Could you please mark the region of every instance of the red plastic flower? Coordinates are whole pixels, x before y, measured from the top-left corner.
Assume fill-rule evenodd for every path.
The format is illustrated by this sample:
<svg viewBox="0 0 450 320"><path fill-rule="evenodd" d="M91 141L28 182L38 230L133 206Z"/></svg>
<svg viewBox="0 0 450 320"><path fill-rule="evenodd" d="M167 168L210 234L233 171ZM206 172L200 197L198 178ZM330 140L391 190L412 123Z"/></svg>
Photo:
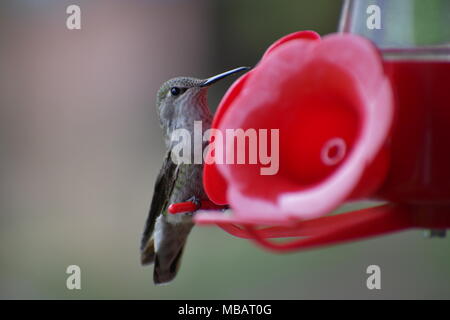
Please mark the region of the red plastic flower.
<svg viewBox="0 0 450 320"><path fill-rule="evenodd" d="M204 185L211 200L218 204L231 204L233 215L201 214L197 216L197 221L234 222L248 224L286 224L327 214L348 199L369 195L383 182L387 171L389 152L386 142L392 122L393 114L391 87L384 73L379 52L369 41L359 36L344 34L332 34L321 39L315 32L304 31L291 34L274 43L266 52L257 66L235 82L223 98L213 121L213 128L225 133L227 129L279 129L279 161L277 173L270 175L261 175L261 168L267 168L266 164L226 164L206 164L204 171ZM248 154L249 143L244 151ZM225 149L225 154L233 150Z"/></svg>

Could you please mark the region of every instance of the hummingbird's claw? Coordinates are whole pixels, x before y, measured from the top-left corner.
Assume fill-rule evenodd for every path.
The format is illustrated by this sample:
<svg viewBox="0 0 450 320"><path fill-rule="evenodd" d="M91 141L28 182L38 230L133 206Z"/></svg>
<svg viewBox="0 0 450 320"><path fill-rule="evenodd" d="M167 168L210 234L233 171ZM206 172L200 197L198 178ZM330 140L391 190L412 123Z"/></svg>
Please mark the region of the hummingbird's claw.
<svg viewBox="0 0 450 320"><path fill-rule="evenodd" d="M193 196L186 201L188 201L192 202L195 206L195 211L199 210L201 208L202 204L201 200L197 197L195 196Z"/></svg>

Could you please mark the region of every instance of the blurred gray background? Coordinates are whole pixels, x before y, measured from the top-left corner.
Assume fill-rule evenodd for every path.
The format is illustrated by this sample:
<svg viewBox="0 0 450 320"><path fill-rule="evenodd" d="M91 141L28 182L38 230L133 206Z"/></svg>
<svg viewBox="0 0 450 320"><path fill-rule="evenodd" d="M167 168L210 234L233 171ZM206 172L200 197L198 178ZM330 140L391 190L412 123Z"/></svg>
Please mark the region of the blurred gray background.
<svg viewBox="0 0 450 320"><path fill-rule="evenodd" d="M336 31L342 2L334 0L307 1L269 0L178 1L112 0L67 1L59 0L5 0L0 4L0 298L60 299L216 299L395 298L450 298L450 244L448 239L424 239L419 231L411 231L351 244L300 253L281 255L266 252L247 241L235 238L214 227L195 227L185 252L183 264L176 281L165 287L155 287L152 282L152 268L141 267L139 263L139 241L149 206L155 178L162 162L164 148L154 105L155 93L162 82L174 76L184 75L206 77L237 66L256 64L267 46L284 34L303 29L312 29L324 34ZM82 9L82 30L72 31L66 29L66 6L77 3ZM366 287L366 267L372 264L380 265L382 272L382 291L369 291ZM65 269L72 264L80 265L82 272L82 290L67 291ZM210 90L210 104L214 109L232 80L228 79Z"/></svg>

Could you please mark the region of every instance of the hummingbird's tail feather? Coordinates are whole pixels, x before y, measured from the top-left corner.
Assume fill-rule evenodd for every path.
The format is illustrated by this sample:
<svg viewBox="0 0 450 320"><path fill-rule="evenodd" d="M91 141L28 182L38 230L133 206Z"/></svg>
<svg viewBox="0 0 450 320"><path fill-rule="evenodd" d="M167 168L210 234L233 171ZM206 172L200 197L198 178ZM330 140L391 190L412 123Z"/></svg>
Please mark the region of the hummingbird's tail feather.
<svg viewBox="0 0 450 320"><path fill-rule="evenodd" d="M173 280L176 276L181 264L182 257L184 249L184 245L175 256L171 260L170 264L166 264L165 259L161 257L157 254L155 258L155 264L154 269L153 280L156 285L164 284L169 282Z"/></svg>
<svg viewBox="0 0 450 320"><path fill-rule="evenodd" d="M154 240L153 235L143 246L141 252L141 264L144 265L152 264L154 262L155 258L155 251Z"/></svg>
<svg viewBox="0 0 450 320"><path fill-rule="evenodd" d="M170 223L166 220L167 216L162 216L157 219L154 237L155 238L154 245L156 252L154 256L154 274L153 276L155 284L161 284L169 282L175 278L180 266L182 256L189 233L193 226L191 221L187 221L176 223Z"/></svg>

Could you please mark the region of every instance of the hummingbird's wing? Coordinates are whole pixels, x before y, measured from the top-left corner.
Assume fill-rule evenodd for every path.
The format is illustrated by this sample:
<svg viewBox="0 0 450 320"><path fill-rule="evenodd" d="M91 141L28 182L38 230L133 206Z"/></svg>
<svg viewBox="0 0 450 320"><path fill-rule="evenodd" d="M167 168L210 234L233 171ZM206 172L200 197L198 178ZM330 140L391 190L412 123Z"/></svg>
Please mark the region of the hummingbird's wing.
<svg viewBox="0 0 450 320"><path fill-rule="evenodd" d="M171 156L171 151L169 150L166 155L162 167L155 183L154 191L150 209L141 242L141 264L149 264L154 262L155 255L153 234L156 218L167 210L169 200L175 184L179 170L179 166L172 161Z"/></svg>

